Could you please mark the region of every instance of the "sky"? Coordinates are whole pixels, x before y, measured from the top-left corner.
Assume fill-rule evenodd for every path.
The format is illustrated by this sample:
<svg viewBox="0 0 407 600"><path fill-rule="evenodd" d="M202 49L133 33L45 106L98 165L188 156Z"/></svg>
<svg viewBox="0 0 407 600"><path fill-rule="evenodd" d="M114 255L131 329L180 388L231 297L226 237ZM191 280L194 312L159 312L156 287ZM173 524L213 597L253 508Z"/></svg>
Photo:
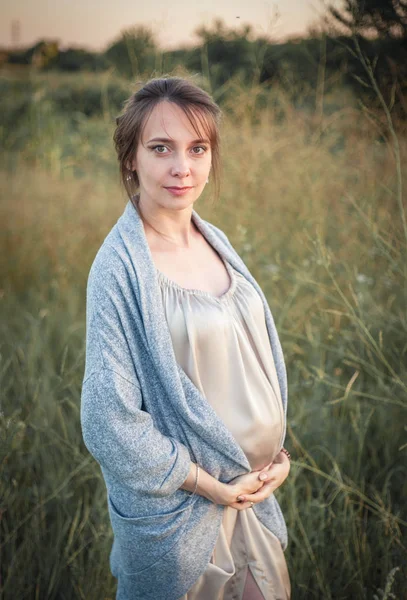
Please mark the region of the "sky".
<svg viewBox="0 0 407 600"><path fill-rule="evenodd" d="M79 47L99 51L104 49L119 36L121 31L137 24L149 25L156 32L158 41L163 50L193 44L195 40L194 29L201 25L211 26L215 18L221 18L229 28L237 28L243 24L251 24L257 33L268 36L275 41L282 41L288 37L304 34L308 25L316 20L323 11L323 0L112 0L1 0L0 47L30 47L42 39L59 39L61 49L68 47ZM18 44L12 44L12 21L19 21Z"/></svg>

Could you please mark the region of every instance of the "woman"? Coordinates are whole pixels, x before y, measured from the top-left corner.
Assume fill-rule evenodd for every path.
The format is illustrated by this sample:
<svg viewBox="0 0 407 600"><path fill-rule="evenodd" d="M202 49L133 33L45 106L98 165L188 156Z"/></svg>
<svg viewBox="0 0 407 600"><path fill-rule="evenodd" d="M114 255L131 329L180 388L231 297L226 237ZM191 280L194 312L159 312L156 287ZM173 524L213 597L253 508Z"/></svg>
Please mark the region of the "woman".
<svg viewBox="0 0 407 600"><path fill-rule="evenodd" d="M217 194L219 190L219 132L220 110L207 93L184 78L154 78L128 99L114 135L122 179L130 199L123 213L102 244L91 267L88 280L86 362L82 392L81 419L84 442L101 467L107 489L108 506L114 537L109 566L118 581L118 600L284 600L290 597L290 584L284 553L288 542L285 521L273 492L289 476L290 455L282 446L286 432L287 386L285 366L277 331L264 294L222 230L201 219L193 207L208 181L211 168Z"/></svg>

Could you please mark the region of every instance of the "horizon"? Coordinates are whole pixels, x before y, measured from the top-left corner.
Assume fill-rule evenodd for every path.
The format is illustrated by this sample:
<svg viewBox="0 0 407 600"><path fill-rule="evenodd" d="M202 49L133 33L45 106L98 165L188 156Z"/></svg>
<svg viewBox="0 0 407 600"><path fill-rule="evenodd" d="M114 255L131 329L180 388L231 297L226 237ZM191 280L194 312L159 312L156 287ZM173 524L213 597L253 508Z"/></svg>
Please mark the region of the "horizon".
<svg viewBox="0 0 407 600"><path fill-rule="evenodd" d="M116 0L113 10L110 4L101 0L98 4L93 0L83 3L78 0L60 0L50 7L47 0L38 0L34 6L29 0L3 0L2 21L0 28L0 47L10 51L31 47L40 41L58 41L60 49L79 48L93 52L102 52L121 35L123 31L137 25L149 26L155 34L160 48L166 50L197 45L197 39L193 32L199 27L211 28L216 19L221 19L227 29L238 30L246 25L252 25L254 36L266 36L276 43L287 41L288 39L305 36L309 27L315 24L323 11L316 6L322 0L275 0L269 3L262 0L252 0L249 4L244 0L223 0L221 7L216 0L202 0L198 11L190 4L185 4L183 0L174 0L169 10L165 0L158 0L152 5L142 8L142 15L137 14L137 3L131 3L127 0ZM94 5L97 9L97 20L92 12ZM21 24L13 30L13 25L17 20ZM125 13L131 17L126 21Z"/></svg>

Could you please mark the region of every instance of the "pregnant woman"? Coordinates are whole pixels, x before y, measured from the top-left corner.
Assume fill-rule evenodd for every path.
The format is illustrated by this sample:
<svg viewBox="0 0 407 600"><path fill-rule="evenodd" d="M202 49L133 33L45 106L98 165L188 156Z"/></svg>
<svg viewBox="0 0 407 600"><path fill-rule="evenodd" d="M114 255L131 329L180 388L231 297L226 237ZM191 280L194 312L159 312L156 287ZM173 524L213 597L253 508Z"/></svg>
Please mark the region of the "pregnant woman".
<svg viewBox="0 0 407 600"><path fill-rule="evenodd" d="M86 364L82 390L81 419L84 442L101 467L107 491L107 502L114 536L110 559L111 572L118 579L117 600L289 600L290 582L284 552L287 546L287 531L284 518L273 492L288 478L291 457L283 445L286 433L287 385L285 365L274 321L264 294L222 230L201 218L193 207L211 177L217 198L219 193L220 150L219 129L221 110L206 92L187 79L170 77L153 79L128 98L114 135L122 180L129 198L126 208L105 239L90 269L87 291Z"/></svg>

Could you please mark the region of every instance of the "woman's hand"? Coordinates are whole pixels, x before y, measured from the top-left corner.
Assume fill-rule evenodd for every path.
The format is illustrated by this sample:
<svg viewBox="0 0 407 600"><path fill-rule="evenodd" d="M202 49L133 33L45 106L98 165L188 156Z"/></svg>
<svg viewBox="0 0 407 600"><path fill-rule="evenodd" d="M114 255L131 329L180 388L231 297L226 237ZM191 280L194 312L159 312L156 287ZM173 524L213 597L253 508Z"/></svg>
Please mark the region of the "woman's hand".
<svg viewBox="0 0 407 600"><path fill-rule="evenodd" d="M251 506L250 501L256 503L261 502L271 495L285 480L288 476L290 469L290 460L284 452L280 451L266 471L264 469L256 473L267 472L268 476L267 478L258 490L253 493L242 493L238 495L242 498L241 502L236 502L229 505L235 508L241 507L246 508ZM253 474L256 471L252 471Z"/></svg>
<svg viewBox="0 0 407 600"><path fill-rule="evenodd" d="M268 470L269 464L265 468L238 476L227 483L220 483L216 501L217 503L229 506L242 510L248 506L250 506L250 503L244 503L237 501L237 497L243 494L252 494L260 489L264 485L263 481L267 481L269 474ZM264 480L260 479L261 474L266 478Z"/></svg>
<svg viewBox="0 0 407 600"><path fill-rule="evenodd" d="M249 473L237 477L227 484L222 484L221 498L218 503L225 504L239 510L244 510L251 507L251 500L255 503L263 501L268 497L284 482L288 475L290 470L290 461L285 453L280 451L272 463L260 470L255 470ZM264 473L267 477L263 480L259 479ZM238 497L243 499L240 501L237 500Z"/></svg>

